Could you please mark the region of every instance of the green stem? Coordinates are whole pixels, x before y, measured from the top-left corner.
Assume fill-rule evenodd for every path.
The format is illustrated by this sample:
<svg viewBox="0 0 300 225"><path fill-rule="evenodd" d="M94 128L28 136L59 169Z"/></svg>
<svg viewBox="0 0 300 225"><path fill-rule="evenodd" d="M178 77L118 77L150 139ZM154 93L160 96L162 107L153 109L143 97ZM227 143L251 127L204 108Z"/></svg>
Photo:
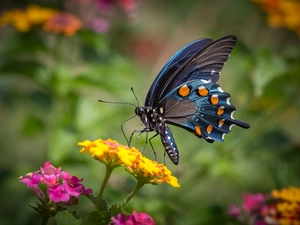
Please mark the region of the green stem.
<svg viewBox="0 0 300 225"><path fill-rule="evenodd" d="M138 181L133 191L127 196L122 205L122 208L126 205L135 194L142 188L145 183L138 180Z"/></svg>
<svg viewBox="0 0 300 225"><path fill-rule="evenodd" d="M50 217L46 215L41 215L41 223L39 224L43 225L46 225Z"/></svg>
<svg viewBox="0 0 300 225"><path fill-rule="evenodd" d="M97 198L95 208L98 208L100 206L102 198L104 191L105 188L111 175L114 168L112 167L106 166L106 173L103 181L101 187L100 191Z"/></svg>

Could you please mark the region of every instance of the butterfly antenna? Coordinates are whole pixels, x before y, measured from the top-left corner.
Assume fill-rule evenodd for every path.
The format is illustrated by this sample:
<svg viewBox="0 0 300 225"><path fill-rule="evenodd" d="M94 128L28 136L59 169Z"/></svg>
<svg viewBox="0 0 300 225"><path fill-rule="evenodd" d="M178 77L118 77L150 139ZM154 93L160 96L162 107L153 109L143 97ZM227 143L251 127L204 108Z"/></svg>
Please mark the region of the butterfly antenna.
<svg viewBox="0 0 300 225"><path fill-rule="evenodd" d="M138 108L139 106L139 102L137 97L135 93L133 88L131 86L131 90L136 100L137 104Z"/></svg>
<svg viewBox="0 0 300 225"><path fill-rule="evenodd" d="M98 102L107 103L120 104L130 105L136 107L136 105L132 104L133 103L121 102L116 102L110 101L98 100Z"/></svg>

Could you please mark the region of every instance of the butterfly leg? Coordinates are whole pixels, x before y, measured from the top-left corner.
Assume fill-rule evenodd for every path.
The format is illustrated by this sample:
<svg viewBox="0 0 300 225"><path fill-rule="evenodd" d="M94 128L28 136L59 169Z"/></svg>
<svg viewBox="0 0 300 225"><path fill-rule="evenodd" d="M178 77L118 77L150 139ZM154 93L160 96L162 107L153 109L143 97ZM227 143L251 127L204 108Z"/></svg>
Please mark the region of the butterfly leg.
<svg viewBox="0 0 300 225"><path fill-rule="evenodd" d="M156 153L154 149L153 145L151 141L152 139L159 135L159 133L157 133L149 139L149 142L151 147L154 154L155 160L156 162ZM148 139L147 137L146 141ZM148 136L148 131L147 134Z"/></svg>
<svg viewBox="0 0 300 225"><path fill-rule="evenodd" d="M132 139L135 133L140 133L138 136L137 142L139 138L140 138L141 134L149 130L146 128L145 128L141 130L135 130L131 133L128 143L129 148L131 145Z"/></svg>

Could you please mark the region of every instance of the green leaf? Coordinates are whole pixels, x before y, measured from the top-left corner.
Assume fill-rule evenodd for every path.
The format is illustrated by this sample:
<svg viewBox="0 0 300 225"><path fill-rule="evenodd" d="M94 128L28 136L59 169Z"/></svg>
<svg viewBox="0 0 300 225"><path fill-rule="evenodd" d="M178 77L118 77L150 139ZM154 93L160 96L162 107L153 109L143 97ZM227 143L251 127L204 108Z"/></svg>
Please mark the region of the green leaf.
<svg viewBox="0 0 300 225"><path fill-rule="evenodd" d="M109 221L107 221L106 216L106 212L97 211L94 211L90 212L88 216L86 221L85 221L84 225L107 225Z"/></svg>
<svg viewBox="0 0 300 225"><path fill-rule="evenodd" d="M108 210L108 206L107 202L103 199L101 199L101 202L98 208L99 212L100 211L106 212Z"/></svg>
<svg viewBox="0 0 300 225"><path fill-rule="evenodd" d="M116 205L111 205L113 206L109 207L108 214L111 216L109 216L110 218L117 215L121 213L123 213L121 205L117 204L114 204Z"/></svg>
<svg viewBox="0 0 300 225"><path fill-rule="evenodd" d="M282 58L277 55L273 54L267 50L264 50L257 58L257 62L256 67L253 73L253 81L254 91L255 95L259 97L263 94L265 86L271 81L275 78L283 74L287 67L285 62Z"/></svg>
<svg viewBox="0 0 300 225"><path fill-rule="evenodd" d="M56 220L58 225L71 225L69 224L76 225L80 225L82 222L82 220L75 214L67 210L63 210L65 211L61 211L56 214L55 217Z"/></svg>

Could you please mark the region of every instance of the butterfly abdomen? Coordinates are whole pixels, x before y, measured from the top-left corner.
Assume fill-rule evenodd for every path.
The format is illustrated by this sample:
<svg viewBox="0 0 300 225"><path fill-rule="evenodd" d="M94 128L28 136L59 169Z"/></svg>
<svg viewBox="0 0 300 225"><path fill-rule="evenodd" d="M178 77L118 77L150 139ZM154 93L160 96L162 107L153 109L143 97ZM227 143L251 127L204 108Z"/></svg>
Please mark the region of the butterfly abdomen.
<svg viewBox="0 0 300 225"><path fill-rule="evenodd" d="M160 135L162 143L163 143L165 150L167 153L172 162L176 165L178 165L179 161L179 152L174 139L170 130L166 124L164 124L164 130L165 130L164 134L162 134Z"/></svg>

